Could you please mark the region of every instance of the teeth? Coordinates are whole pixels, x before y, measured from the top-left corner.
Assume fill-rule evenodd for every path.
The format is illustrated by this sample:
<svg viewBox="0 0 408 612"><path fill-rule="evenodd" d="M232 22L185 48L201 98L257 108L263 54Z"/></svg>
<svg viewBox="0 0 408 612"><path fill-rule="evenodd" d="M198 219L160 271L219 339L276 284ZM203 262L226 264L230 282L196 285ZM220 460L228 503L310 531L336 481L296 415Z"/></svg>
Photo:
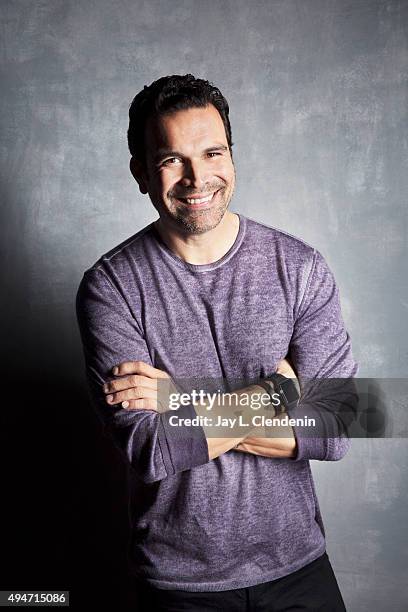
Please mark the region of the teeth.
<svg viewBox="0 0 408 612"><path fill-rule="evenodd" d="M214 194L215 193L213 193L208 196L204 198L186 198L187 203L190 204L196 204L208 202L211 200Z"/></svg>

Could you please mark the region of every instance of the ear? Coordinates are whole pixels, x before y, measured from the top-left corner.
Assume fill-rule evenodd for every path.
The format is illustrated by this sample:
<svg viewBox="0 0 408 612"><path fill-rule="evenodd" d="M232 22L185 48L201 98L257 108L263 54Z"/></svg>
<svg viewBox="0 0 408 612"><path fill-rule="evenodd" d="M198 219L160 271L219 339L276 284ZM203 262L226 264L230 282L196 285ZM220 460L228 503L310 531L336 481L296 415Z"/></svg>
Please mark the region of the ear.
<svg viewBox="0 0 408 612"><path fill-rule="evenodd" d="M130 170L133 176L139 185L139 189L142 194L147 194L148 192L147 184L146 171L142 163L136 158L132 157L129 164Z"/></svg>

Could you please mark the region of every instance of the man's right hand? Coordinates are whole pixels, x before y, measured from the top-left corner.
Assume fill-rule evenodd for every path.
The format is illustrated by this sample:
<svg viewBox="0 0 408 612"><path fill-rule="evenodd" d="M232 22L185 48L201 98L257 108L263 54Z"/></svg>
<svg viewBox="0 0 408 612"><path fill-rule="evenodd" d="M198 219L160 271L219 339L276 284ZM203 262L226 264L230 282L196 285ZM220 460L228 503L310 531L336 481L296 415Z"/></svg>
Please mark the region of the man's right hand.
<svg viewBox="0 0 408 612"><path fill-rule="evenodd" d="M117 378L107 383L103 386L103 390L106 396L106 402L110 405L122 404L122 408L129 409L145 409L157 411L163 411L167 408L163 401L167 398L161 396L163 391L173 392L173 383L168 373L141 361L128 361L120 364L113 369L113 373ZM162 379L162 383L158 384L158 379ZM167 380L168 385L164 384Z"/></svg>

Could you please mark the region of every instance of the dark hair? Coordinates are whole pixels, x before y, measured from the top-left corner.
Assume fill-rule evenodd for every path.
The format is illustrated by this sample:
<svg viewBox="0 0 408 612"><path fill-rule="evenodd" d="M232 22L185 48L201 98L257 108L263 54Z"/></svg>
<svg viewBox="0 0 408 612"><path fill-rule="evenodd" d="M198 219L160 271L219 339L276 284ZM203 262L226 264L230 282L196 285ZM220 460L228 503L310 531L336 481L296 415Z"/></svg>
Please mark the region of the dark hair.
<svg viewBox="0 0 408 612"><path fill-rule="evenodd" d="M143 89L136 95L131 104L129 110L128 146L132 156L145 163L145 126L150 116L161 116L179 110L185 110L190 108L205 107L211 104L218 110L223 122L230 151L232 146L231 129L229 118L229 104L218 88L206 80L196 78L190 74L184 75L174 75L162 77Z"/></svg>

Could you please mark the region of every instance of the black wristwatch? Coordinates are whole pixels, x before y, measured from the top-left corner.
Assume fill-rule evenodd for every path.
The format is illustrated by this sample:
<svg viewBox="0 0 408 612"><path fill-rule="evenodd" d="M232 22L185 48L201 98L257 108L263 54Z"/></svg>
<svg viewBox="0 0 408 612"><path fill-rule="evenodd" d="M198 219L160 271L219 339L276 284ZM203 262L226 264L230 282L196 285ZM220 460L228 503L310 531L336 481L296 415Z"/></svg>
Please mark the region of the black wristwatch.
<svg viewBox="0 0 408 612"><path fill-rule="evenodd" d="M258 384L264 388L271 398L271 404L275 409L275 415L285 411L288 414L296 407L300 397L300 394L297 386L294 380L277 373L274 373L267 378L258 382ZM276 405L276 394L278 394L280 399L280 405Z"/></svg>

